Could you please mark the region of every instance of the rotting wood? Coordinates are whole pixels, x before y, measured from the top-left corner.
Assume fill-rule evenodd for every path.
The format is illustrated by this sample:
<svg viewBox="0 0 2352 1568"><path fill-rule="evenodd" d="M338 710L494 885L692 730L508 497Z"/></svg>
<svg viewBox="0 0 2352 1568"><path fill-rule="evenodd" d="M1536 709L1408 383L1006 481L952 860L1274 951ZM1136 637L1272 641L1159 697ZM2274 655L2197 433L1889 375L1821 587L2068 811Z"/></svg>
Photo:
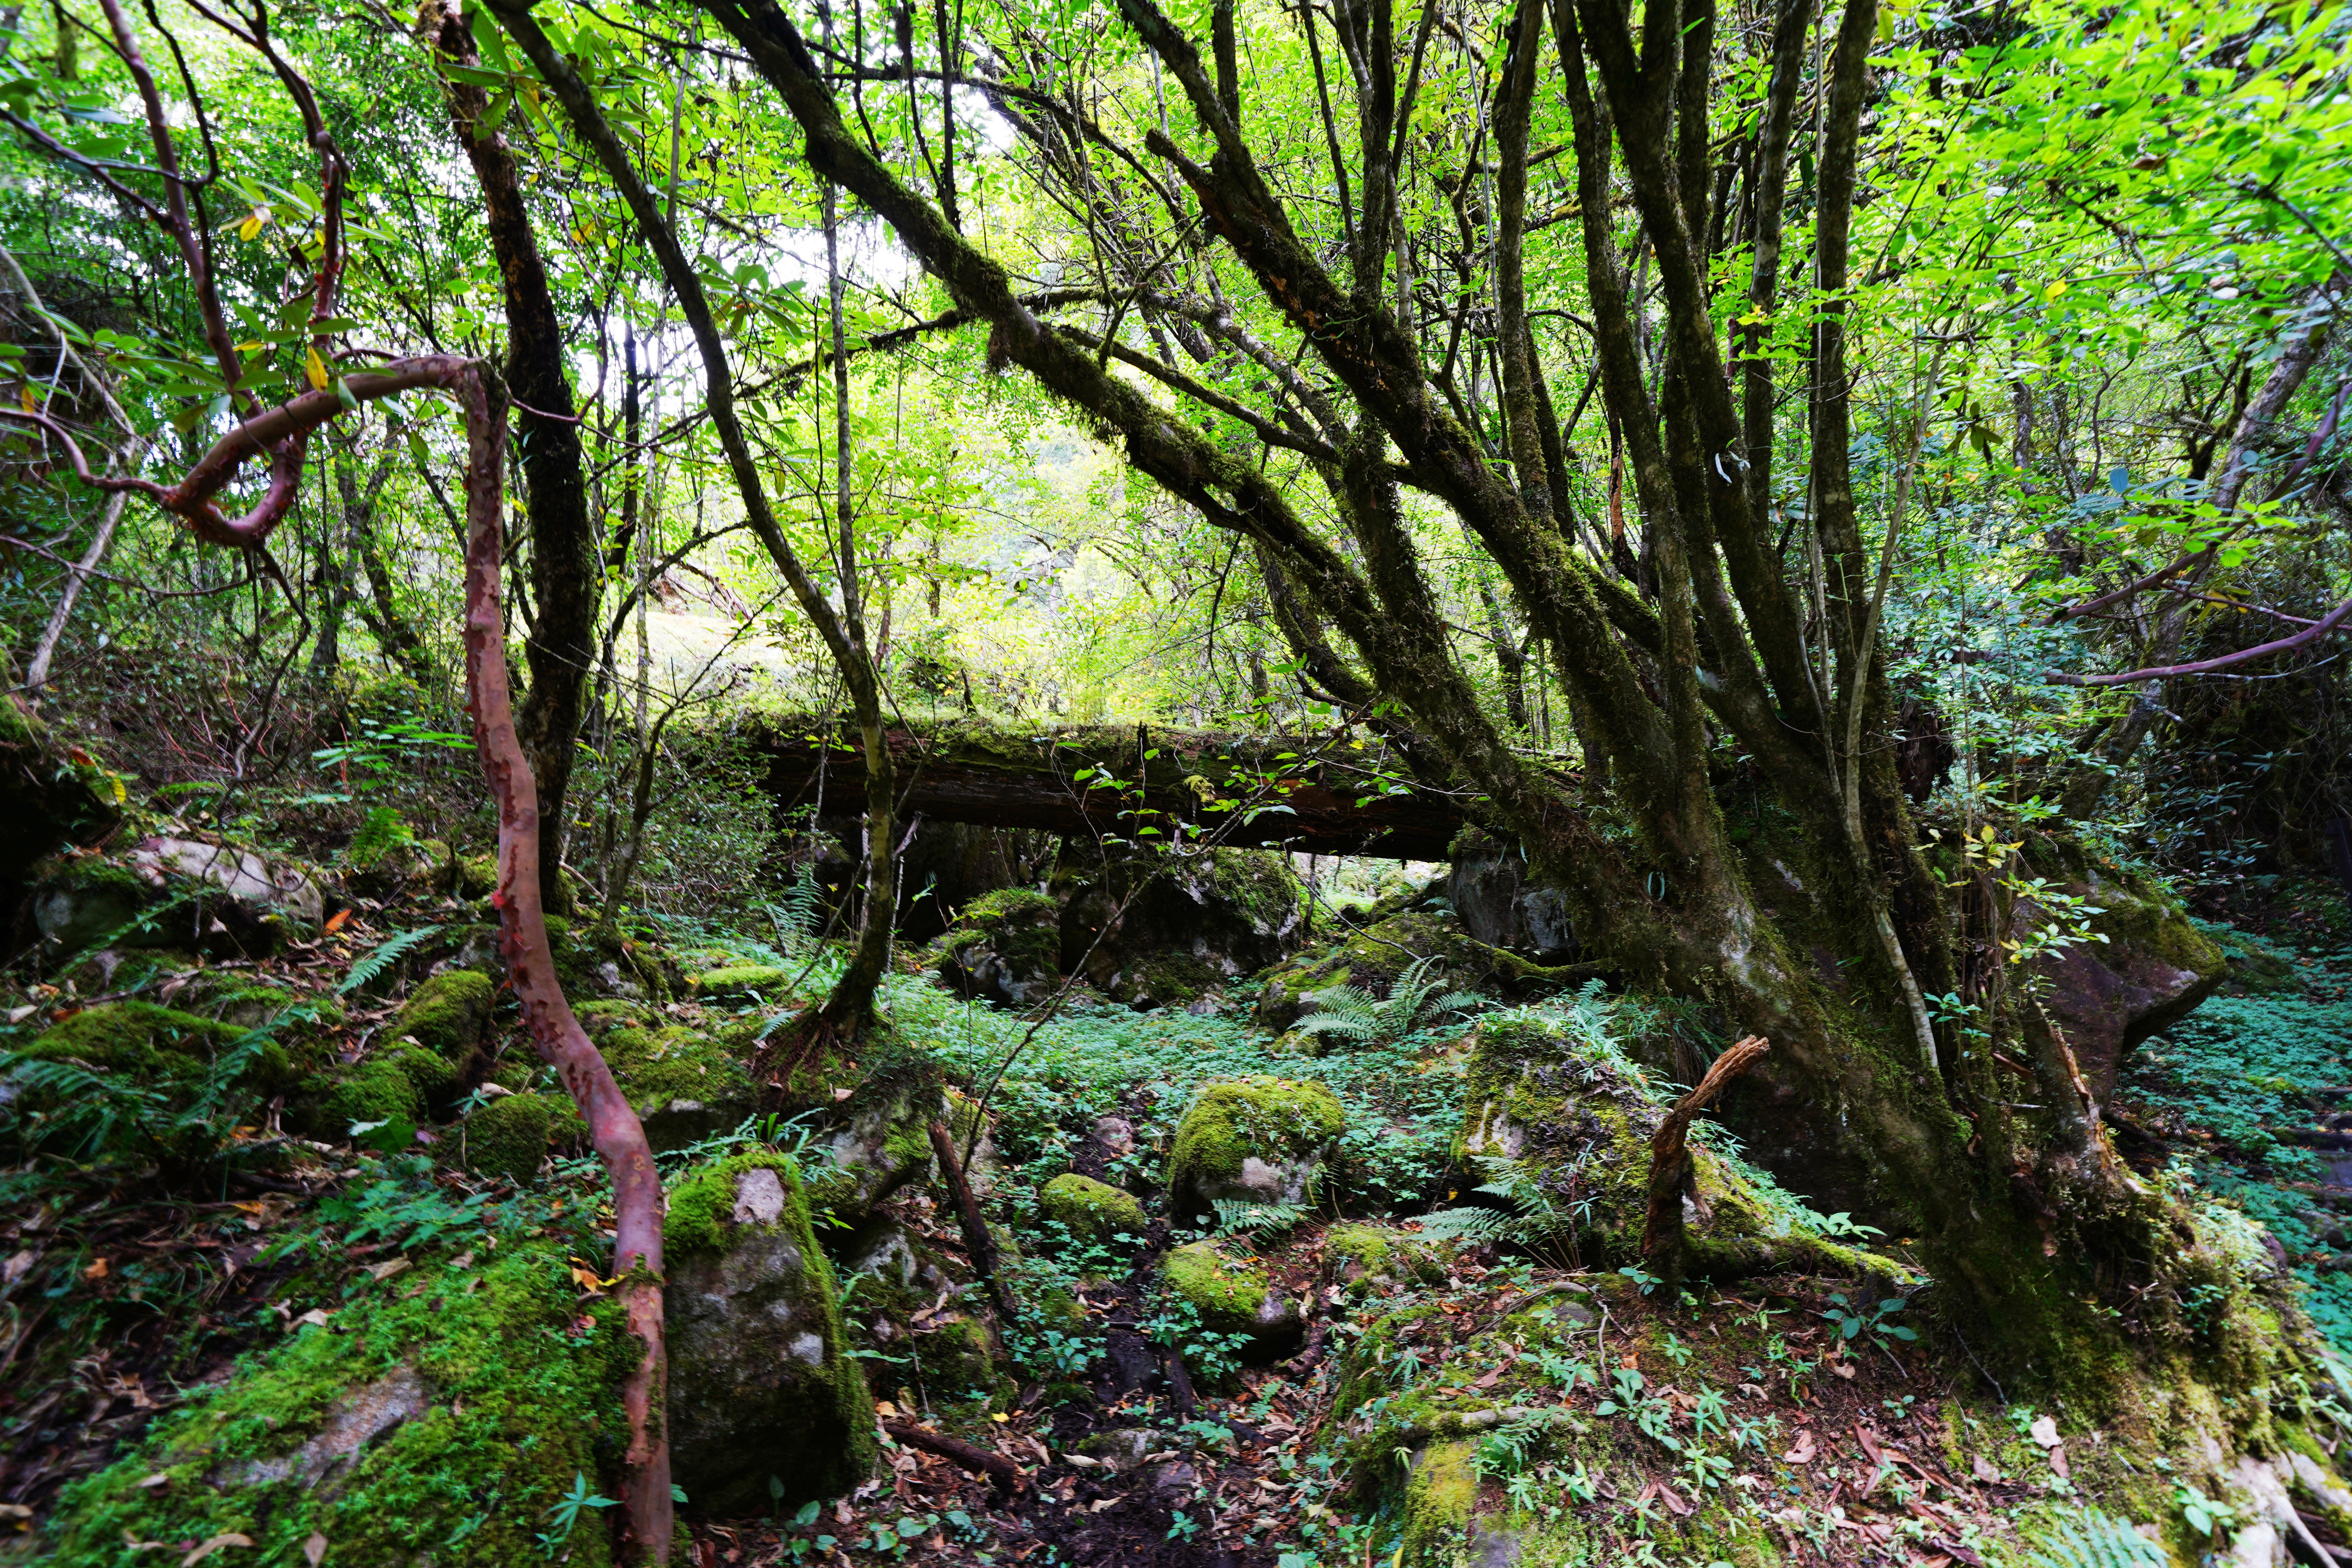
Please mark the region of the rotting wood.
<svg viewBox="0 0 2352 1568"><path fill-rule="evenodd" d="M1683 1205L1693 1170L1686 1136L1691 1121L1733 1080L1769 1052L1769 1043L1761 1037L1750 1036L1727 1047L1714 1061L1696 1087L1679 1100L1652 1135L1647 1212L1642 1250L1644 1259L1670 1290L1680 1282L1684 1237Z"/></svg>

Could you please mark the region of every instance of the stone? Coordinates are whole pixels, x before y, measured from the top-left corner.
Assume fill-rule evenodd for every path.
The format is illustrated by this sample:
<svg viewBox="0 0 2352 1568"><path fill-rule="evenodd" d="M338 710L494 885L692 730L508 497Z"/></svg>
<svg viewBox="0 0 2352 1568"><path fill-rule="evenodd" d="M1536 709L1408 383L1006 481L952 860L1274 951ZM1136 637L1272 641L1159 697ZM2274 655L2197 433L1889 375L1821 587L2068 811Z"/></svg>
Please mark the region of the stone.
<svg viewBox="0 0 2352 1568"><path fill-rule="evenodd" d="M1391 913L1369 925L1347 927L1323 945L1304 952L1265 975L1255 1013L1256 1023L1277 1033L1289 1030L1316 1005L1313 994L1344 984L1376 996L1386 996L1392 982L1420 958L1436 960L1434 976L1444 990L1472 989L1491 984L1495 959L1475 946L1458 918L1448 909L1424 907Z"/></svg>
<svg viewBox="0 0 2352 1568"><path fill-rule="evenodd" d="M1186 1224L1212 1215L1218 1200L1265 1205L1306 1204L1347 1127L1346 1112L1331 1091L1320 1083L1255 1078L1203 1087L1179 1123L1168 1169L1172 1219Z"/></svg>
<svg viewBox="0 0 2352 1568"><path fill-rule="evenodd" d="M65 742L15 694L19 683L12 661L0 654L0 818L10 829L0 837L0 887L12 894L42 858L68 846L98 844L118 826L127 796L122 782L78 748Z"/></svg>
<svg viewBox="0 0 2352 1568"><path fill-rule="evenodd" d="M831 1210L836 1218L855 1226L896 1193L929 1173L934 1157L928 1132L930 1121L946 1117L949 1106L937 1086L917 1078L866 1085L845 1104L846 1116L826 1144L832 1165L810 1173L812 1205Z"/></svg>
<svg viewBox="0 0 2352 1568"><path fill-rule="evenodd" d="M1307 935L1307 894L1286 855L1268 850L1216 848L1181 860L1146 856L1104 856L1067 843L1049 885L1061 902L1060 950L1065 971L1079 971L1104 995L1139 1008L1184 1005L1218 985L1275 964L1295 951Z"/></svg>
<svg viewBox="0 0 2352 1568"><path fill-rule="evenodd" d="M1140 1238L1148 1226L1140 1205L1131 1194L1076 1173L1066 1173L1052 1179L1039 1191L1039 1207L1045 1219L1064 1224L1074 1236L1086 1240L1107 1241L1121 1232Z"/></svg>
<svg viewBox="0 0 2352 1568"><path fill-rule="evenodd" d="M1465 931L1473 940L1521 953L1541 964L1574 963L1581 949L1569 923L1565 899L1558 889L1534 881L1523 854L1514 846L1505 845L1475 828L1465 828L1454 841L1454 858L1444 882L1444 896Z"/></svg>
<svg viewBox="0 0 2352 1568"><path fill-rule="evenodd" d="M757 1109L757 1099L748 1070L729 1042L683 1026L651 1026L630 1022L604 1031L591 1031L623 1091L637 1112L649 1142L657 1152L670 1152L733 1130ZM649 1017L643 1008L631 1006L631 1012L609 1016Z"/></svg>
<svg viewBox="0 0 2352 1568"><path fill-rule="evenodd" d="M1073 1451L1095 1459L1107 1470L1113 1474L1124 1473L1141 1464L1159 1444L1160 1434L1149 1428L1127 1427L1100 1430L1081 1438L1075 1446Z"/></svg>
<svg viewBox="0 0 2352 1568"><path fill-rule="evenodd" d="M1161 1273L1171 1291L1194 1308L1204 1326L1213 1331L1249 1336L1249 1360L1268 1360L1296 1346L1304 1330L1300 1304L1276 1288L1261 1264L1233 1256L1213 1241L1200 1241L1172 1250L1162 1261Z"/></svg>
<svg viewBox="0 0 2352 1568"><path fill-rule="evenodd" d="M414 1368L404 1366L384 1377L342 1394L319 1432L288 1455L253 1458L225 1468L213 1484L246 1489L291 1480L307 1489L329 1481L357 1463L363 1451L402 1424L425 1415L433 1403L433 1388Z"/></svg>
<svg viewBox="0 0 2352 1568"><path fill-rule="evenodd" d="M1024 1006L1044 1000L1061 983L1061 910L1051 897L1027 889L1004 889L967 902L934 946L933 966L942 984L963 995L986 1000L1002 1006Z"/></svg>
<svg viewBox="0 0 2352 1568"><path fill-rule="evenodd" d="M1330 1226L1323 1235L1325 1272L1329 1281L1355 1299L1386 1295L1410 1286L1442 1284L1446 1277L1445 1261L1452 1244L1432 1240L1400 1226L1352 1222Z"/></svg>
<svg viewBox="0 0 2352 1568"><path fill-rule="evenodd" d="M2034 846L2027 857L2030 865L2057 884L2056 889L2084 901L2092 939L2042 954L2032 961L2049 1016L2063 1033L2095 1099L2111 1099L2128 1057L2143 1041L2187 1016L2230 975L2230 959L2164 891L2148 879L2093 860L2078 845L2048 839ZM2029 931L2042 923L2030 918L2021 923Z"/></svg>
<svg viewBox="0 0 2352 1568"><path fill-rule="evenodd" d="M251 955L268 953L295 935L316 929L324 916L324 896L309 873L294 862L244 847L169 837L147 838L118 861L86 856L57 863L36 890L33 913L43 936L61 949L79 950L106 940L123 947L175 947ZM135 930L121 930L143 914L152 914Z"/></svg>
<svg viewBox="0 0 2352 1568"><path fill-rule="evenodd" d="M1097 1119L1091 1130L1091 1135L1098 1145L1115 1158L1130 1152L1135 1148L1135 1135L1132 1122L1123 1116L1107 1115Z"/></svg>
<svg viewBox="0 0 2352 1568"><path fill-rule="evenodd" d="M698 1507L723 1514L772 1510L771 1481L782 1486L783 1506L841 1494L866 1478L874 1465L873 1405L850 1346L832 1267L818 1246L795 1167L782 1156L753 1152L691 1172L672 1192L665 1233L667 1279L664 1293L669 1365L669 1429L674 1475Z"/></svg>
<svg viewBox="0 0 2352 1568"><path fill-rule="evenodd" d="M526 1093L495 1097L464 1121L458 1131L459 1151L467 1167L482 1174L520 1183L530 1181L545 1159L557 1108L548 1096Z"/></svg>
<svg viewBox="0 0 2352 1568"><path fill-rule="evenodd" d="M354 892L374 899L387 899L412 886L446 893L456 886L457 863L446 842L418 837L398 811L387 805L372 809L342 856L344 883Z"/></svg>

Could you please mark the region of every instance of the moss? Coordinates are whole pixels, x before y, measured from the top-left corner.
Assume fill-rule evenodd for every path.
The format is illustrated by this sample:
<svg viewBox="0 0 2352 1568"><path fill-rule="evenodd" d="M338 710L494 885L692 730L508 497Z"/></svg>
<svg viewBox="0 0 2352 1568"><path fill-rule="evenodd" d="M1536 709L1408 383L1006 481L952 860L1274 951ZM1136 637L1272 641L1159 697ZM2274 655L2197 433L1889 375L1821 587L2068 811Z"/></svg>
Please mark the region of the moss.
<svg viewBox="0 0 2352 1568"><path fill-rule="evenodd" d="M238 1026L142 1002L128 1001L103 1004L84 1009L51 1027L26 1048L26 1056L47 1059L73 1058L96 1068L145 1080L163 1075L199 1070L219 1048L243 1037L248 1031Z"/></svg>
<svg viewBox="0 0 2352 1568"><path fill-rule="evenodd" d="M775 992L789 981L792 972L778 967L759 965L738 965L698 973L689 977L687 984L689 996L703 999L745 996Z"/></svg>
<svg viewBox="0 0 2352 1568"><path fill-rule="evenodd" d="M1471 940L1451 912L1412 910L1390 914L1373 923L1351 925L1339 940L1307 951L1266 973L1257 1008L1257 1022L1276 1030L1286 1029L1309 1009L1311 993L1343 984L1382 995L1398 974L1420 957L1436 958L1441 974L1449 985L1466 985L1486 977L1494 964L1493 951Z"/></svg>
<svg viewBox="0 0 2352 1568"><path fill-rule="evenodd" d="M1478 1477L1475 1449L1471 1442L1456 1439L1432 1443L1413 1464L1406 1489L1402 1549L1405 1562L1438 1562L1443 1545L1468 1528L1477 1497Z"/></svg>
<svg viewBox="0 0 2352 1568"><path fill-rule="evenodd" d="M466 1163L478 1173L520 1183L532 1178L547 1153L549 1129L555 1107L546 1096L526 1093L496 1098L471 1115L463 1125L462 1144Z"/></svg>
<svg viewBox="0 0 2352 1568"><path fill-rule="evenodd" d="M496 988L489 976L478 971L460 969L436 974L417 987L386 1028L386 1037L395 1040L409 1038L462 1070L471 1066L488 1031Z"/></svg>
<svg viewBox="0 0 2352 1568"><path fill-rule="evenodd" d="M1305 916L1307 901L1307 889L1293 868L1288 856L1276 851L1219 847L1209 852L1208 881L1212 889L1260 931L1282 931Z"/></svg>
<svg viewBox="0 0 2352 1568"><path fill-rule="evenodd" d="M1410 1282L1436 1284L1444 1280L1444 1246L1401 1228L1361 1223L1331 1226L1322 1236L1327 1268L1356 1297L1374 1294Z"/></svg>
<svg viewBox="0 0 2352 1568"><path fill-rule="evenodd" d="M346 1136L351 1123L403 1121L415 1123L424 1120L425 1098L400 1064L377 1056L333 1076L321 1099L318 1125L323 1135L337 1141Z"/></svg>
<svg viewBox="0 0 2352 1568"><path fill-rule="evenodd" d="M457 887L461 896L469 899L487 898L496 888L498 878L498 861L495 852L484 852L480 854L459 856L457 862Z"/></svg>
<svg viewBox="0 0 2352 1568"><path fill-rule="evenodd" d="M1273 1163L1321 1159L1347 1129L1346 1112L1331 1091L1321 1083L1255 1078L1207 1086L1199 1093L1179 1124L1169 1164L1171 1189L1182 1201L1191 1201L1244 1177L1245 1163L1254 1158Z"/></svg>
<svg viewBox="0 0 2352 1568"><path fill-rule="evenodd" d="M623 1026L607 1032L599 1046L620 1087L638 1113L656 1148L676 1148L733 1127L754 1108L753 1086L744 1065L722 1043L680 1025L658 1028Z"/></svg>
<svg viewBox="0 0 2352 1568"><path fill-rule="evenodd" d="M1076 1173L1066 1173L1049 1181L1039 1192L1039 1206L1045 1218L1064 1224L1076 1237L1101 1241L1121 1232L1140 1237L1148 1227L1139 1202L1129 1194Z"/></svg>
<svg viewBox="0 0 2352 1568"><path fill-rule="evenodd" d="M331 1327L299 1327L279 1347L247 1359L239 1374L162 1419L129 1456L66 1490L54 1522L55 1563L82 1568L129 1561L124 1540L198 1542L231 1531L252 1538L252 1563L298 1563L312 1532L332 1542L331 1561L364 1563L431 1563L437 1568L491 1568L540 1560L535 1537L577 1478L605 1497L617 1494L616 1462L625 1428L617 1394L635 1347L612 1300L582 1301L562 1251L525 1250L498 1258L472 1274L430 1264L411 1277L422 1292L369 1295L335 1313ZM575 1568L595 1568L611 1561L608 1531L598 1510L585 1510L563 1545ZM349 1448L354 1412L405 1415L340 1461L326 1451L339 1430Z"/></svg>
<svg viewBox="0 0 2352 1568"><path fill-rule="evenodd" d="M1171 1290L1195 1308L1205 1326L1222 1332L1253 1333L1259 1328L1257 1318L1272 1289L1269 1278L1261 1268L1234 1259L1207 1240L1172 1249L1162 1262L1162 1274Z"/></svg>

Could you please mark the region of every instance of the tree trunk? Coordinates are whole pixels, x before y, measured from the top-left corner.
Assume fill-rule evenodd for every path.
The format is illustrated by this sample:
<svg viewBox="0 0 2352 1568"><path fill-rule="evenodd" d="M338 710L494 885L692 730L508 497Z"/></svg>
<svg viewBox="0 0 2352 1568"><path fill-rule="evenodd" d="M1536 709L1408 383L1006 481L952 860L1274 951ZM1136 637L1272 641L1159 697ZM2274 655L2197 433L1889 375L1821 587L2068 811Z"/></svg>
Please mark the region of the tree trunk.
<svg viewBox="0 0 2352 1568"><path fill-rule="evenodd" d="M499 132L480 129L488 99L480 88L444 79L455 132L469 160L482 194L486 228L501 279L509 340L504 378L519 411L520 447L531 543L530 574L533 612L524 652L531 680L517 715L518 732L531 761L543 840L538 858L543 897L551 908L566 911L572 900L562 873L562 850L569 824L566 805L585 687L596 656L596 617L602 581L588 509L580 431L568 375L563 334L510 153ZM460 18L445 11L437 39L443 56L465 67L478 65L471 35Z"/></svg>

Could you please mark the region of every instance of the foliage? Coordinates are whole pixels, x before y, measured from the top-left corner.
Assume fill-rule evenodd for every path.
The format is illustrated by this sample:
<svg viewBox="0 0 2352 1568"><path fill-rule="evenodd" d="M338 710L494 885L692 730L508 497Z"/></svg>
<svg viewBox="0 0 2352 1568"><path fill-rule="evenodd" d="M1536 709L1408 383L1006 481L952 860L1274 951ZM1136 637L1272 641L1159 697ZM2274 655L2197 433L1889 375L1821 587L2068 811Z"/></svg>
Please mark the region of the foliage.
<svg viewBox="0 0 2352 1568"><path fill-rule="evenodd" d="M2140 1535L2127 1520L2091 1507L2055 1527L2049 1539L2034 1551L2031 1560L2036 1568L2165 1568L2170 1560L2161 1547Z"/></svg>
<svg viewBox="0 0 2352 1568"><path fill-rule="evenodd" d="M1444 980L1436 957L1417 958L1394 979L1385 998L1378 998L1344 982L1311 994L1318 1009L1297 1022L1298 1032L1318 1037L1334 1037L1360 1043L1393 1046L1413 1032L1430 1015L1458 1015L1491 1005L1488 998L1473 992L1454 991L1437 994Z"/></svg>

